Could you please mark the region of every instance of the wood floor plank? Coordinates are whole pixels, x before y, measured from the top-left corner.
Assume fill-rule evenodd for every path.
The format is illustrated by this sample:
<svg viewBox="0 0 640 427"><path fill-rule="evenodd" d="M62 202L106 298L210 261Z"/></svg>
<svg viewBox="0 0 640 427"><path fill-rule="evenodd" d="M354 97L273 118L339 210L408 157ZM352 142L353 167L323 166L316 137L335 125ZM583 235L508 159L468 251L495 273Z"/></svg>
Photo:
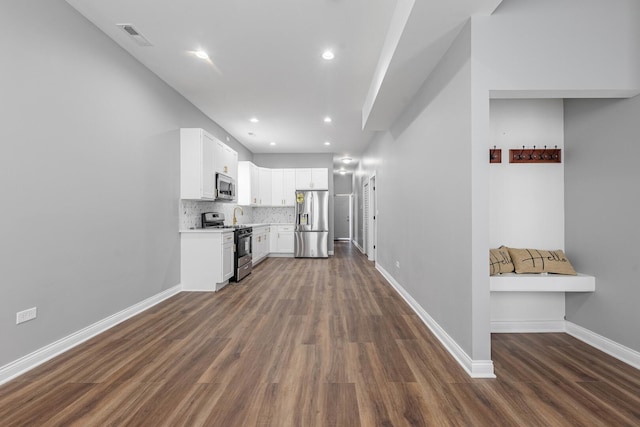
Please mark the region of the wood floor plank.
<svg viewBox="0 0 640 427"><path fill-rule="evenodd" d="M376 269L375 265L348 243L335 244L335 256L328 259L267 258L247 278L216 293L187 292L179 294L118 325L0 387L0 427L9 426L264 426L321 427L330 426L583 426L640 425L640 372L565 334L493 334L492 353L497 379L471 380L433 334Z"/></svg>

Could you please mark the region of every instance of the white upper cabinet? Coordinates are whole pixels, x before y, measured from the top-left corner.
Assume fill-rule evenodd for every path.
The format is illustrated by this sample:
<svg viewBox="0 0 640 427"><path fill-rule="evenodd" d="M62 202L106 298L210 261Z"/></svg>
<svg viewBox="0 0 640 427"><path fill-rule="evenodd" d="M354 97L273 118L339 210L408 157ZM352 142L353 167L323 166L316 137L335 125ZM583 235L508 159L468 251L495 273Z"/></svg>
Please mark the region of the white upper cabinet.
<svg viewBox="0 0 640 427"><path fill-rule="evenodd" d="M259 167L259 195L258 206L272 206L272 171L271 169Z"/></svg>
<svg viewBox="0 0 640 427"><path fill-rule="evenodd" d="M258 168L252 162L246 161L238 161L237 199L239 205L248 206L253 206L257 205L258 198L259 184Z"/></svg>
<svg viewBox="0 0 640 427"><path fill-rule="evenodd" d="M328 168L307 168L305 169L295 169L295 190L328 190Z"/></svg>
<svg viewBox="0 0 640 427"><path fill-rule="evenodd" d="M213 137L201 129L193 128L185 128L180 130L180 196L182 199L205 200L215 200L215 185L214 152L215 141Z"/></svg>
<svg viewBox="0 0 640 427"><path fill-rule="evenodd" d="M295 194L295 169L283 169L283 184L284 206L295 206L296 195Z"/></svg>
<svg viewBox="0 0 640 427"><path fill-rule="evenodd" d="M328 190L328 169L324 168L292 169L294 168L274 169L259 167L248 161L240 161L239 165L238 180L238 204L249 206L268 206L291 207L295 206L295 190Z"/></svg>
<svg viewBox="0 0 640 427"><path fill-rule="evenodd" d="M295 169L272 169L272 204L275 206L295 206Z"/></svg>
<svg viewBox="0 0 640 427"><path fill-rule="evenodd" d="M237 181L238 177L238 155L236 151L232 149L222 142L216 139L214 149L214 164L215 172L224 174L231 177Z"/></svg>

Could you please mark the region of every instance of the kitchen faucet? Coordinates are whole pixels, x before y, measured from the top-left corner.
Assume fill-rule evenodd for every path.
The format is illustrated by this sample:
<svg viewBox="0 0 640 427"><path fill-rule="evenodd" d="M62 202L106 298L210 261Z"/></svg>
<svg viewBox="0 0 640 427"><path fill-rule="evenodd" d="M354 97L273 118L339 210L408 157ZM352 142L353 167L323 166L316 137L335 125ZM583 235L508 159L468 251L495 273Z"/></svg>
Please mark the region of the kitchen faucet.
<svg viewBox="0 0 640 427"><path fill-rule="evenodd" d="M236 211L238 209L240 209L241 215L243 215L243 209L239 206L235 206L233 212L233 220L232 224L235 225L237 224Z"/></svg>

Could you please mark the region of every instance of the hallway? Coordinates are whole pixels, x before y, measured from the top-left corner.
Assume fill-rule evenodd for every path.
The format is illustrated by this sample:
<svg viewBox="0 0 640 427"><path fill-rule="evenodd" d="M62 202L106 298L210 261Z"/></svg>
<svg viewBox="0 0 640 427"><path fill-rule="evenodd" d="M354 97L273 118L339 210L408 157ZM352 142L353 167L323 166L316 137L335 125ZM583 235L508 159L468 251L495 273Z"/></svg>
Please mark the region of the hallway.
<svg viewBox="0 0 640 427"><path fill-rule="evenodd" d="M101 426L108 425L181 426L413 426L638 425L640 421L640 372L564 334L493 335L492 342L497 380L471 380L367 259L348 242L335 242L335 256L328 259L267 258L241 284L231 284L218 293L181 293L0 387L0 426Z"/></svg>

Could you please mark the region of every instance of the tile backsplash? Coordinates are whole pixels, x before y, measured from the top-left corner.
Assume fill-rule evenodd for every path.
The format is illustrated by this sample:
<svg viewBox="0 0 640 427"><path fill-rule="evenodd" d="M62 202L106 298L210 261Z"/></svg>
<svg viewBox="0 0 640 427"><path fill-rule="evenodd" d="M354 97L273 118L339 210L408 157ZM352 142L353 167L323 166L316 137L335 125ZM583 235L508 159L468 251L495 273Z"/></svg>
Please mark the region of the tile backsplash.
<svg viewBox="0 0 640 427"><path fill-rule="evenodd" d="M188 200L180 200L179 207L179 230L201 228L201 214L205 212L220 212L225 214L225 224L232 224L233 210L237 205L233 203L225 203L204 201ZM243 214L238 209L236 217L239 224L245 224L258 222L253 219L253 208L244 206L242 208Z"/></svg>
<svg viewBox="0 0 640 427"><path fill-rule="evenodd" d="M295 208L293 207L253 207L253 223L294 223Z"/></svg>
<svg viewBox="0 0 640 427"><path fill-rule="evenodd" d="M220 212L225 214L225 224L232 224L233 210L237 205L233 203L225 203L204 201L188 200L180 200L179 207L179 229L183 230L188 229L201 228L201 214L205 212ZM242 215L238 209L236 217L239 224L262 223L294 223L295 208L291 207L254 207L242 206L243 213Z"/></svg>

